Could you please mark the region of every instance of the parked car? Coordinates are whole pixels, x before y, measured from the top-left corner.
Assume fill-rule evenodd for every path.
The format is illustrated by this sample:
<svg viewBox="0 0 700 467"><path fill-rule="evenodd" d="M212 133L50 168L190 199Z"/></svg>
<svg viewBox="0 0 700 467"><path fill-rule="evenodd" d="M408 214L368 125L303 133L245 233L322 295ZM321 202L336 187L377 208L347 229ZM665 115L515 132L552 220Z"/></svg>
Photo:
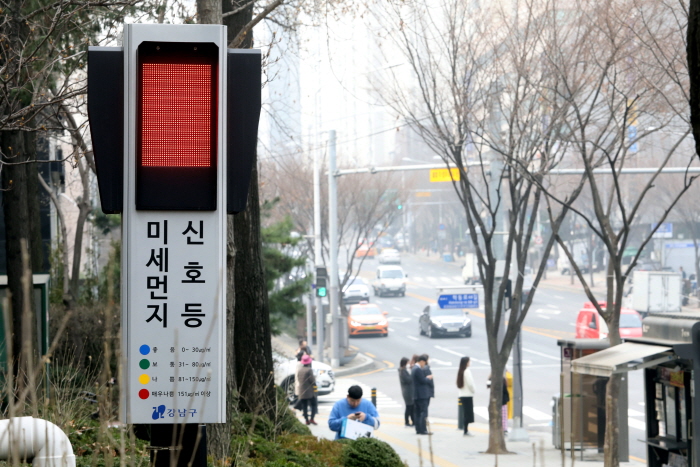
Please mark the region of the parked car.
<svg viewBox="0 0 700 467"><path fill-rule="evenodd" d="M372 334L377 334L387 338L389 332L388 325L388 320L386 319L387 311L381 311L376 304L363 303L350 306L348 319L349 335L354 336Z"/></svg>
<svg viewBox="0 0 700 467"><path fill-rule="evenodd" d="M289 359L277 353L273 353L274 367L274 374L275 384L283 389L290 403L296 402L296 397L294 393L295 378L298 362L295 358ZM327 395L333 392L335 387L335 383L334 374L330 365L314 360L312 362L312 370L316 379L319 396Z"/></svg>
<svg viewBox="0 0 700 467"><path fill-rule="evenodd" d="M468 337L472 337L472 329L471 320L468 316L468 312L461 309L441 309L436 302L425 307L422 314L419 319L420 335L426 335L430 338L442 335L444 336L449 335Z"/></svg>
<svg viewBox="0 0 700 467"><path fill-rule="evenodd" d="M348 281L348 282L343 289L343 302L347 304L356 303L363 301L369 302L369 287L365 281L365 280L359 277L355 277Z"/></svg>
<svg viewBox="0 0 700 467"><path fill-rule="evenodd" d="M377 256L379 263L384 264L401 264L401 259L400 254L398 250L391 248L386 248L381 251L381 253Z"/></svg>
<svg viewBox="0 0 700 467"><path fill-rule="evenodd" d="M608 337L609 330L606 323L598 313L594 306L591 302L586 302L578 313L576 324L575 338L582 338L603 339ZM640 314L636 311L632 309L622 307L620 317L620 335L622 338L633 337L642 337L642 320ZM606 302L598 302L602 308L606 308Z"/></svg>
<svg viewBox="0 0 700 467"><path fill-rule="evenodd" d="M376 278L372 284L374 295L382 297L386 294L391 294L403 296L405 295L406 287L406 278L408 277L400 266L379 266L376 273Z"/></svg>

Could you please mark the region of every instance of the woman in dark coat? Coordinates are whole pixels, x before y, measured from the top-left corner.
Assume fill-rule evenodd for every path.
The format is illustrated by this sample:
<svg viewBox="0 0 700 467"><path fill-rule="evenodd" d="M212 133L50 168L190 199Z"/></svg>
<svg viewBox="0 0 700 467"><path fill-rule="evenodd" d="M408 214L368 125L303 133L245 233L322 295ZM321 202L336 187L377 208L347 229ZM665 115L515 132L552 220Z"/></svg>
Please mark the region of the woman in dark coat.
<svg viewBox="0 0 700 467"><path fill-rule="evenodd" d="M312 358L308 355L304 355L301 360L303 367L299 369L298 375L299 381L299 397L303 411L303 414L307 425L318 425L314 420L316 412L316 407L314 403L314 399L315 395L314 388L316 384L315 377L311 368ZM309 408L311 413L310 418L308 414Z"/></svg>
<svg viewBox="0 0 700 467"><path fill-rule="evenodd" d="M408 364L409 361L407 357L403 357L400 362L400 367L398 370L403 399L406 405L405 414L404 413L406 427L414 427L414 422L413 418L414 412L413 404L414 400L414 394L413 381Z"/></svg>

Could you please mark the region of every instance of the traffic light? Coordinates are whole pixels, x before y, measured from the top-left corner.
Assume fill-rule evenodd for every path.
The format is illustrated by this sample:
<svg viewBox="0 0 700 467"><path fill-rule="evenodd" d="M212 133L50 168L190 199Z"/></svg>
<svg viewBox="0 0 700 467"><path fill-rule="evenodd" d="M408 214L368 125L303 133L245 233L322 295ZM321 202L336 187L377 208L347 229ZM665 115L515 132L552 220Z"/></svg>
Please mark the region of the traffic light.
<svg viewBox="0 0 700 467"><path fill-rule="evenodd" d="M328 292L327 289L327 269L324 267L316 267L316 297L326 297Z"/></svg>
<svg viewBox="0 0 700 467"><path fill-rule="evenodd" d="M226 419L226 324L226 262L227 216L244 210L256 146L261 97L261 51L228 49L226 26L213 25L126 24L123 32L123 47L90 47L88 51L88 109L100 197L104 213L122 213L123 350L125 355L123 420L127 423L172 424L171 414L188 407L185 423L223 423Z"/></svg>
<svg viewBox="0 0 700 467"><path fill-rule="evenodd" d="M397 207L398 210L402 210L403 206L402 204L398 204Z"/></svg>
<svg viewBox="0 0 700 467"><path fill-rule="evenodd" d="M326 297L327 295L327 278L325 277L317 277L316 280L316 296L319 297Z"/></svg>

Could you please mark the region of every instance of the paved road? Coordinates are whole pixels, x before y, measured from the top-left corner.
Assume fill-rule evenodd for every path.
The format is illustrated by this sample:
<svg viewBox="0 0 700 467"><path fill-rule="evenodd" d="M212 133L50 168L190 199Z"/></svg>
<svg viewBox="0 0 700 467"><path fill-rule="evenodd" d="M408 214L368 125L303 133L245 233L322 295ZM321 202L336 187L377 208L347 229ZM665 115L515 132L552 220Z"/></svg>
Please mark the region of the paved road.
<svg viewBox="0 0 700 467"><path fill-rule="evenodd" d="M486 408L488 395L486 384L490 371L482 309L470 312L473 325L472 338L442 338L432 339L419 335L418 318L426 304L436 301L436 286L462 285L459 265L439 262L414 255L405 255L401 264L408 275L407 297L372 297L372 301L389 313L390 329L389 338L364 336L351 339L351 345L379 362L377 369L349 378L367 387L376 387L381 395L379 410L394 414L403 414L403 404L396 370L402 357L427 352L431 357L431 366L436 380L436 398L431 402L430 411L431 418L456 419L456 374L460 357L466 355L472 357L472 370L478 390L475 400L476 422L488 420ZM545 282L535 294L532 307L525 322L523 335L524 409L524 424L529 431L551 432L552 396L559 392L560 357L556 339L573 338L574 322L579 308L586 299L584 294L562 287L550 288ZM645 447L638 441L644 434L642 372L632 372L629 383L630 391L629 398L630 454L638 459L645 459ZM377 261L366 261L360 275L366 278L373 277Z"/></svg>

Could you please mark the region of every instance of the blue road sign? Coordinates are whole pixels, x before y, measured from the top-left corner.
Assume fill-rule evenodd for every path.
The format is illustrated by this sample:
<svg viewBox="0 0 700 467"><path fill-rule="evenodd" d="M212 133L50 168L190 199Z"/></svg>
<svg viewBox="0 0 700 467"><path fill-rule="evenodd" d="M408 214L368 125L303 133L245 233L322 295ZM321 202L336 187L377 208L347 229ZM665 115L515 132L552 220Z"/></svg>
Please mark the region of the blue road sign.
<svg viewBox="0 0 700 467"><path fill-rule="evenodd" d="M476 293L470 293L468 294L454 294L440 295L438 298L438 304L440 308L446 309L479 308L479 295Z"/></svg>

